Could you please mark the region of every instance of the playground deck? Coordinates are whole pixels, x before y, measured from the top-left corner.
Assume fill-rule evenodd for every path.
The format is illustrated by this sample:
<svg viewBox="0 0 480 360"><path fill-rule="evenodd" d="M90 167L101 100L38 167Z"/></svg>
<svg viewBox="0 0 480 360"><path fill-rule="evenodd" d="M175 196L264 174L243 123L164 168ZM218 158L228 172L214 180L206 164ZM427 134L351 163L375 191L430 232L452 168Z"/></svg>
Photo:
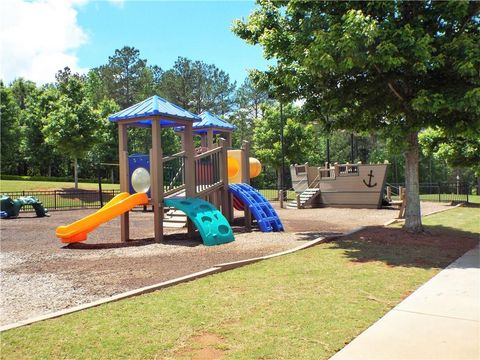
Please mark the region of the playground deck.
<svg viewBox="0 0 480 360"><path fill-rule="evenodd" d="M163 244L152 243L153 231L151 225L153 214L134 211L130 218L136 229L131 234L135 241L126 246L118 241L118 218L105 224L90 234L88 241L84 244L66 247L55 238L55 228L58 223L68 223L88 214L94 210L62 211L52 212L51 218L35 218L33 214L22 214L22 218L2 221L0 225L1 236L2 290L0 309L0 324L7 324L34 316L88 302L125 291L171 279L208 268L215 264L245 259L269 254L292 248L323 235L346 232L361 225L380 225L395 217L399 211L385 209L381 210L351 209L347 212L341 209L325 208L306 210L291 210L277 209L286 229L286 233L264 233L256 231L249 233L241 233L243 228L241 218L234 227L236 241L219 246L204 247L199 239L186 240L186 229L167 229ZM444 208L445 204L423 203L423 209L426 213Z"/></svg>

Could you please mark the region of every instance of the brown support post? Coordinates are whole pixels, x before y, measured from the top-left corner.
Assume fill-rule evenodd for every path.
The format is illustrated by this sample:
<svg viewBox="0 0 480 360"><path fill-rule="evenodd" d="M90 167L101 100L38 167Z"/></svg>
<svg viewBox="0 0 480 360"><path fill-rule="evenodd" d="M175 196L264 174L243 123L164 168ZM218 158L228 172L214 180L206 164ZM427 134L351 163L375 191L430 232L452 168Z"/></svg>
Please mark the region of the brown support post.
<svg viewBox="0 0 480 360"><path fill-rule="evenodd" d="M223 149L221 150L220 173L220 181L222 181L224 185L220 190L222 206L222 213L229 222L232 222L233 218L233 209L230 195L228 191L228 150L226 140L222 138L219 141L219 146Z"/></svg>
<svg viewBox="0 0 480 360"><path fill-rule="evenodd" d="M242 183L250 184L250 167L249 163L250 153L250 146L248 141L243 141L242 146ZM252 217L251 212L247 206L244 207L245 228L247 231L251 231Z"/></svg>
<svg viewBox="0 0 480 360"><path fill-rule="evenodd" d="M128 158L128 140L127 125L120 123L118 125L119 153L119 166L120 188L120 192L129 192L129 181ZM121 215L120 221L121 227L121 242L125 242L129 240L129 212L125 212L125 213Z"/></svg>
<svg viewBox="0 0 480 360"><path fill-rule="evenodd" d="M205 133L201 133L200 136L200 142L202 147L208 148L207 134Z"/></svg>
<svg viewBox="0 0 480 360"><path fill-rule="evenodd" d="M195 197L196 191L195 166L194 152L193 139L193 129L192 124L187 124L184 128L184 140L185 162L185 191L186 197ZM189 237L193 237L195 230L193 223L188 219L187 221L188 233Z"/></svg>
<svg viewBox="0 0 480 360"><path fill-rule="evenodd" d="M231 131L228 131L224 133L225 138L227 143L228 148L232 148L232 135Z"/></svg>
<svg viewBox="0 0 480 360"><path fill-rule="evenodd" d="M150 151L150 168L151 190L152 203L154 212L154 236L155 242L161 242L163 239L163 165L162 157L163 158L161 143L161 128L160 121L156 119L152 119L152 126L151 130L152 142L152 148Z"/></svg>
<svg viewBox="0 0 480 360"><path fill-rule="evenodd" d="M184 151L185 149L185 136L184 131L182 131L180 132L181 144L181 150Z"/></svg>
<svg viewBox="0 0 480 360"><path fill-rule="evenodd" d="M213 140L214 140L213 134L213 130L212 128L208 128L207 131L207 138L206 147L210 150L212 150L214 148L214 144Z"/></svg>

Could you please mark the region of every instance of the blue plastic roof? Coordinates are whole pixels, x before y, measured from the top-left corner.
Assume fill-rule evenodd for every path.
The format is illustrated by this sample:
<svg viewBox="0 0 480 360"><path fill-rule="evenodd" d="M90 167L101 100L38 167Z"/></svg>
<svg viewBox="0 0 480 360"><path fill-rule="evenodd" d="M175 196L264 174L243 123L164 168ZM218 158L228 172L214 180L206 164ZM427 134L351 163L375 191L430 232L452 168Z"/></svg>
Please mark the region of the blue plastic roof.
<svg viewBox="0 0 480 360"><path fill-rule="evenodd" d="M110 121L115 122L122 120L133 119L142 117L142 118L155 115L156 116L167 116L184 120L191 120L193 123L201 120L199 116L192 113L160 97L155 95L137 104L131 106L127 108L109 116ZM143 119L133 124L146 125L151 125L151 120ZM175 122L171 119L161 120L161 124L174 124Z"/></svg>
<svg viewBox="0 0 480 360"><path fill-rule="evenodd" d="M193 124L193 128L196 133L203 132L201 131L209 128L213 128L229 130L236 130L237 128L235 125L231 124L215 115L207 111L205 111L200 114L201 121Z"/></svg>

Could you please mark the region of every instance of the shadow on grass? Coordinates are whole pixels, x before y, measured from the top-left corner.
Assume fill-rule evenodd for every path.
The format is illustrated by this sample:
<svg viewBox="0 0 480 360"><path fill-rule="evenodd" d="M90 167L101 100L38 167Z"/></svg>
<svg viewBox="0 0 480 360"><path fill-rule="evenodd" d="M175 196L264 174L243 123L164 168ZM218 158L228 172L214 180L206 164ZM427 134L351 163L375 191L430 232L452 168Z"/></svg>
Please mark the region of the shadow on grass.
<svg viewBox="0 0 480 360"><path fill-rule="evenodd" d="M427 269L434 268L443 268L474 247L479 243L478 234L470 232L457 230L439 225L426 227L427 231L421 234L410 234L401 229L380 227L380 226L369 227L349 237L336 239L330 242L335 248L344 250L345 256L349 258L352 263L382 262L388 266L414 267Z"/></svg>

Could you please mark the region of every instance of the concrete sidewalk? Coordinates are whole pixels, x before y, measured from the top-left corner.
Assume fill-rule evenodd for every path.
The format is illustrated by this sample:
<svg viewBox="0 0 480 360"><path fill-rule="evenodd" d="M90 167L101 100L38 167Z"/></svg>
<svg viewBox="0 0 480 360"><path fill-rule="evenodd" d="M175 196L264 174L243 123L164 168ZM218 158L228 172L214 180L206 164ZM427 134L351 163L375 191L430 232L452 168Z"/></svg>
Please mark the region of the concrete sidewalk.
<svg viewBox="0 0 480 360"><path fill-rule="evenodd" d="M465 254L421 287L331 358L335 360L356 359L480 359L480 255L479 246Z"/></svg>

